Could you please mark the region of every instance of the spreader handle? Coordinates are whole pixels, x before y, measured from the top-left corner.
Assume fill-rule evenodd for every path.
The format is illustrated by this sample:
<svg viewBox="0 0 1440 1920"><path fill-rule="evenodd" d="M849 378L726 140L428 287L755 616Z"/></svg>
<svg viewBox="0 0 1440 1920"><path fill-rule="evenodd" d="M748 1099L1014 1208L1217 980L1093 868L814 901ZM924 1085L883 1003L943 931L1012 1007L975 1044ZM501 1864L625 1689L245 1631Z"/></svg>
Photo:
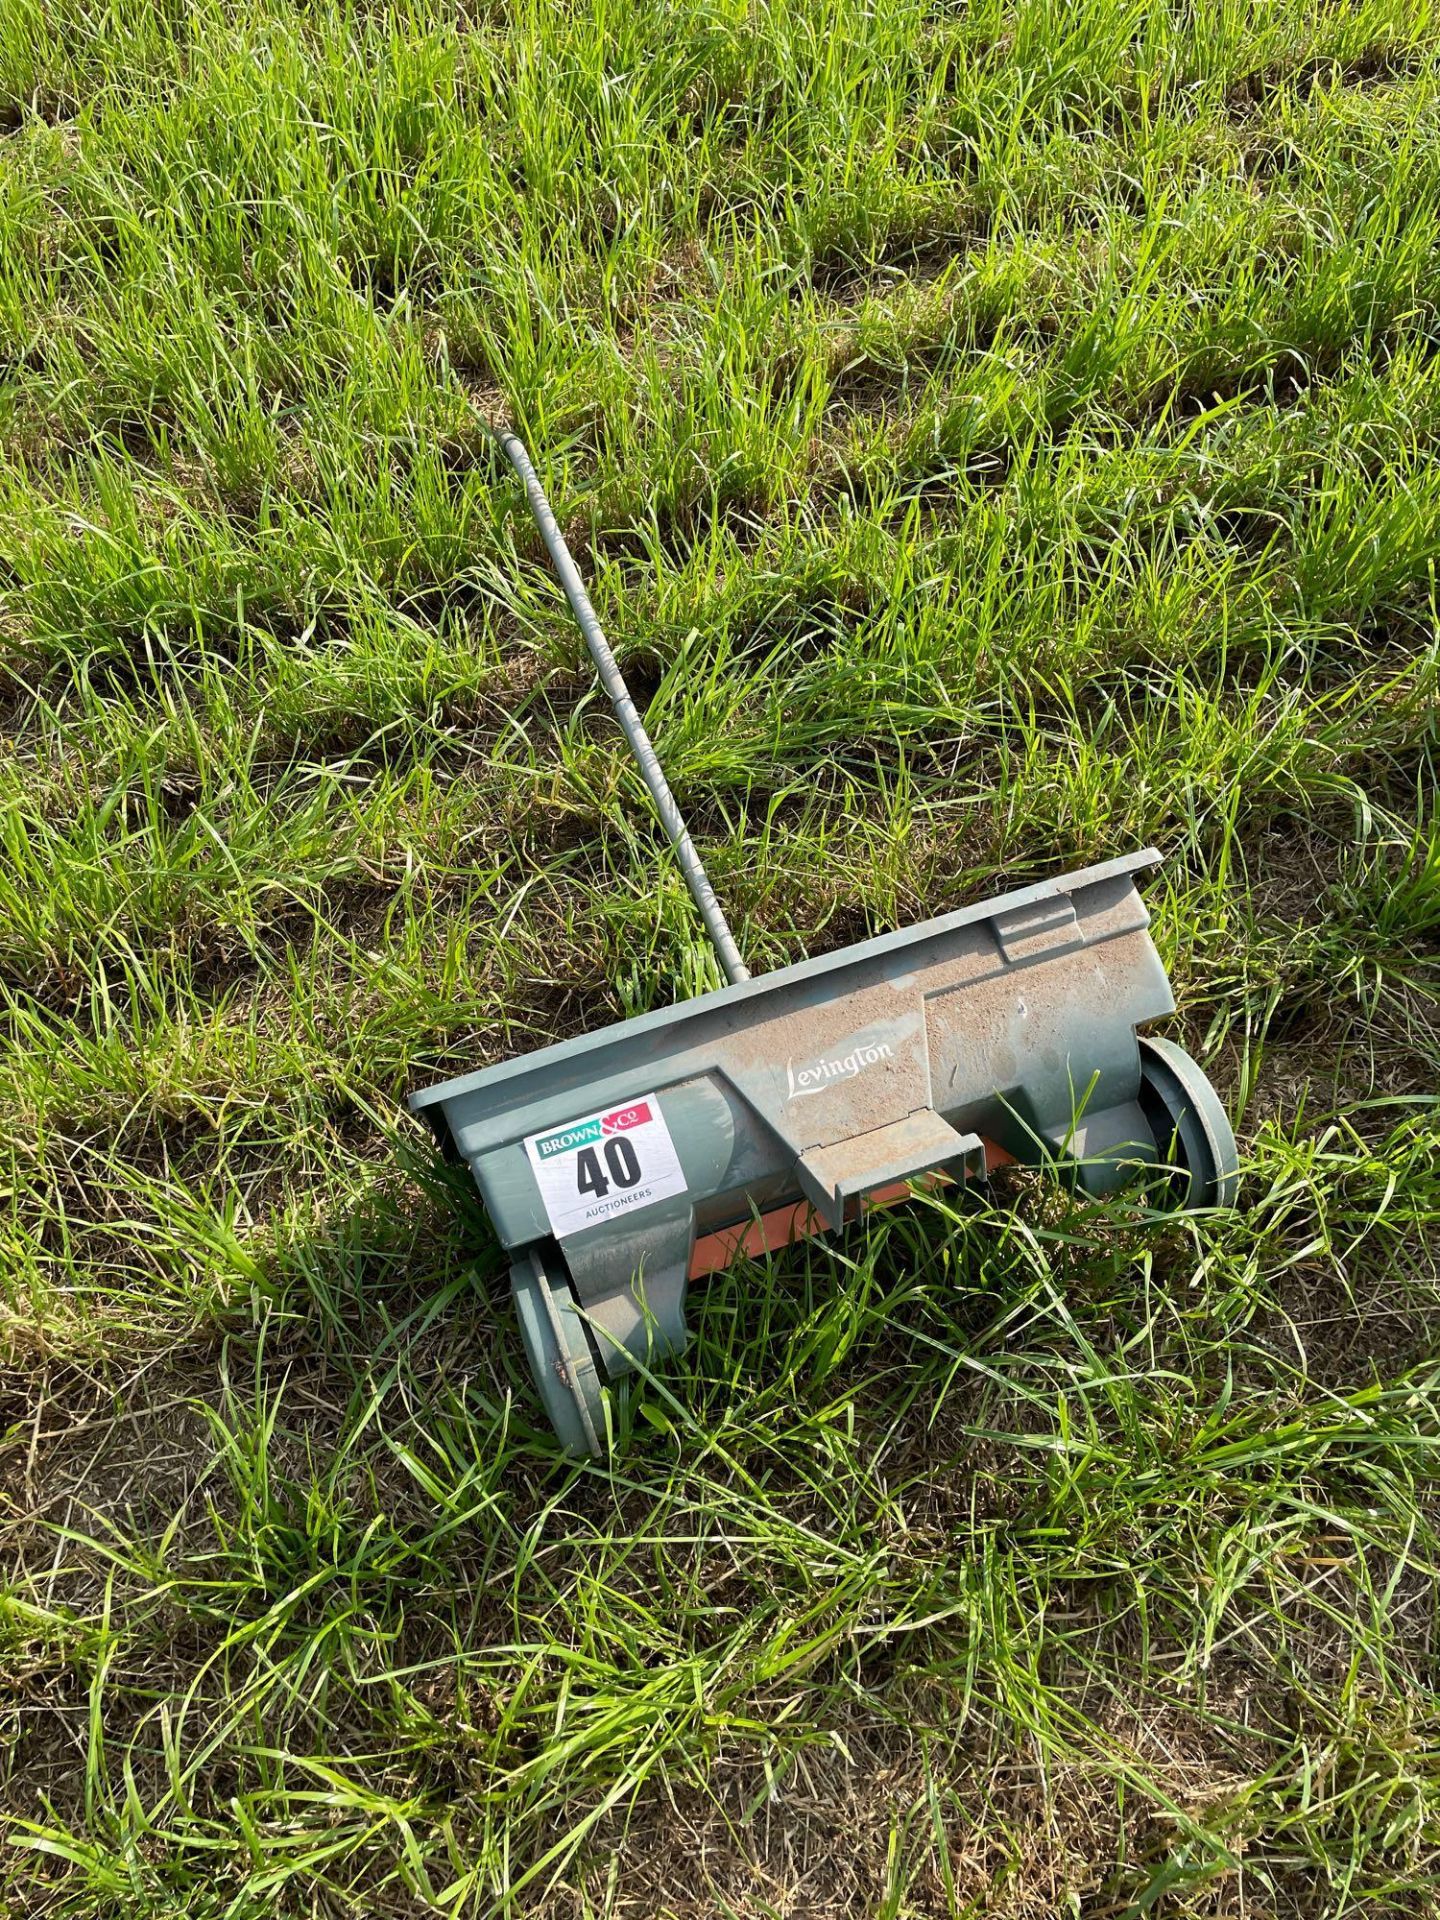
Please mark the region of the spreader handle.
<svg viewBox="0 0 1440 1920"><path fill-rule="evenodd" d="M503 450L524 483L528 504L622 729L631 748L675 852L728 982L733 985L751 979L749 974L612 651L604 635L582 579L562 535L527 450L514 434L499 435Z"/></svg>

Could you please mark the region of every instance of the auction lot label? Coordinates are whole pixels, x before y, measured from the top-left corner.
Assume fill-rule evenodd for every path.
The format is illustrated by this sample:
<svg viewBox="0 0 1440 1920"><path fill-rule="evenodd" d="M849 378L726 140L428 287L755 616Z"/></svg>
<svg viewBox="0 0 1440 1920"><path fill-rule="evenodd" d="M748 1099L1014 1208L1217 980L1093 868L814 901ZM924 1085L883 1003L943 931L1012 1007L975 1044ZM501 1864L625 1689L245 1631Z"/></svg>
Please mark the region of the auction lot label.
<svg viewBox="0 0 1440 1920"><path fill-rule="evenodd" d="M686 1191L685 1178L666 1123L653 1094L524 1139L524 1144L554 1235L564 1237Z"/></svg>

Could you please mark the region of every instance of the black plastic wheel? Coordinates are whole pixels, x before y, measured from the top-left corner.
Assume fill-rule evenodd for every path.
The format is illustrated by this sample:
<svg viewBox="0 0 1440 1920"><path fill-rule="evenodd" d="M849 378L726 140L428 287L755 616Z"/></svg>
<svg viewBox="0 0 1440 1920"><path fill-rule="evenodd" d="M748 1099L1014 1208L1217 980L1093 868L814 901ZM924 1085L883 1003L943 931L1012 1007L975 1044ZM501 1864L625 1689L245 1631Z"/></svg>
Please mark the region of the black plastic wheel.
<svg viewBox="0 0 1440 1920"><path fill-rule="evenodd" d="M550 1421L566 1451L578 1457L602 1456L607 1450L607 1430L598 1356L590 1330L579 1312L567 1276L548 1269L539 1251L530 1248L511 1268L512 1292L530 1367Z"/></svg>
<svg viewBox="0 0 1440 1920"><path fill-rule="evenodd" d="M1239 1166L1235 1137L1223 1105L1199 1064L1173 1041L1138 1035L1142 1074L1140 1104L1153 1133L1162 1164L1173 1168L1177 1210L1196 1210L1233 1207L1238 1192Z"/></svg>

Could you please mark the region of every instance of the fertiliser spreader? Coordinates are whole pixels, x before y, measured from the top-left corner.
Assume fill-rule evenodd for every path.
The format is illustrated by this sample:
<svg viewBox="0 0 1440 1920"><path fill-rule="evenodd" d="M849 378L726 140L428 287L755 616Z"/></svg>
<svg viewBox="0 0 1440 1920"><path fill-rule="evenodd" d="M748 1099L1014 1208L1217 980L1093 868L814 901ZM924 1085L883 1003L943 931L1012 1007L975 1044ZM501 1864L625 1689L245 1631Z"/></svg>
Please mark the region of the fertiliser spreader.
<svg viewBox="0 0 1440 1920"><path fill-rule="evenodd" d="M1173 1042L1137 1031L1175 1009L1134 876L1159 862L1153 849L1114 859L753 979L745 968L524 448L510 435L501 442L524 482L530 505L730 982L725 988L418 1092L409 1104L469 1166L511 1264L512 1289L531 1366L551 1421L569 1451L595 1454L606 1447L604 1383L685 1345L687 1288L735 1259L839 1226L925 1182L969 1183L1003 1162L1055 1163L1095 1195L1162 1167L1176 1207L1228 1207L1238 1185L1235 1142L1224 1108L1198 1065Z"/></svg>

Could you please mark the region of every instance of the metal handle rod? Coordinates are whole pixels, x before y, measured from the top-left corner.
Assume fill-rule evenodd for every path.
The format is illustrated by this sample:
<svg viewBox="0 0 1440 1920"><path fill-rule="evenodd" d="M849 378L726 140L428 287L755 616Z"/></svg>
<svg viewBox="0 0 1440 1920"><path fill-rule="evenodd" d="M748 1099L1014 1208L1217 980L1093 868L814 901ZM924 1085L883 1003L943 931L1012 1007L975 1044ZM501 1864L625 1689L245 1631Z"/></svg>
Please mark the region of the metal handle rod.
<svg viewBox="0 0 1440 1920"><path fill-rule="evenodd" d="M563 538L528 452L514 434L499 435L503 450L524 483L528 504L617 718L631 748L728 981L735 985L752 977L740 953L621 672L601 628L579 572Z"/></svg>

